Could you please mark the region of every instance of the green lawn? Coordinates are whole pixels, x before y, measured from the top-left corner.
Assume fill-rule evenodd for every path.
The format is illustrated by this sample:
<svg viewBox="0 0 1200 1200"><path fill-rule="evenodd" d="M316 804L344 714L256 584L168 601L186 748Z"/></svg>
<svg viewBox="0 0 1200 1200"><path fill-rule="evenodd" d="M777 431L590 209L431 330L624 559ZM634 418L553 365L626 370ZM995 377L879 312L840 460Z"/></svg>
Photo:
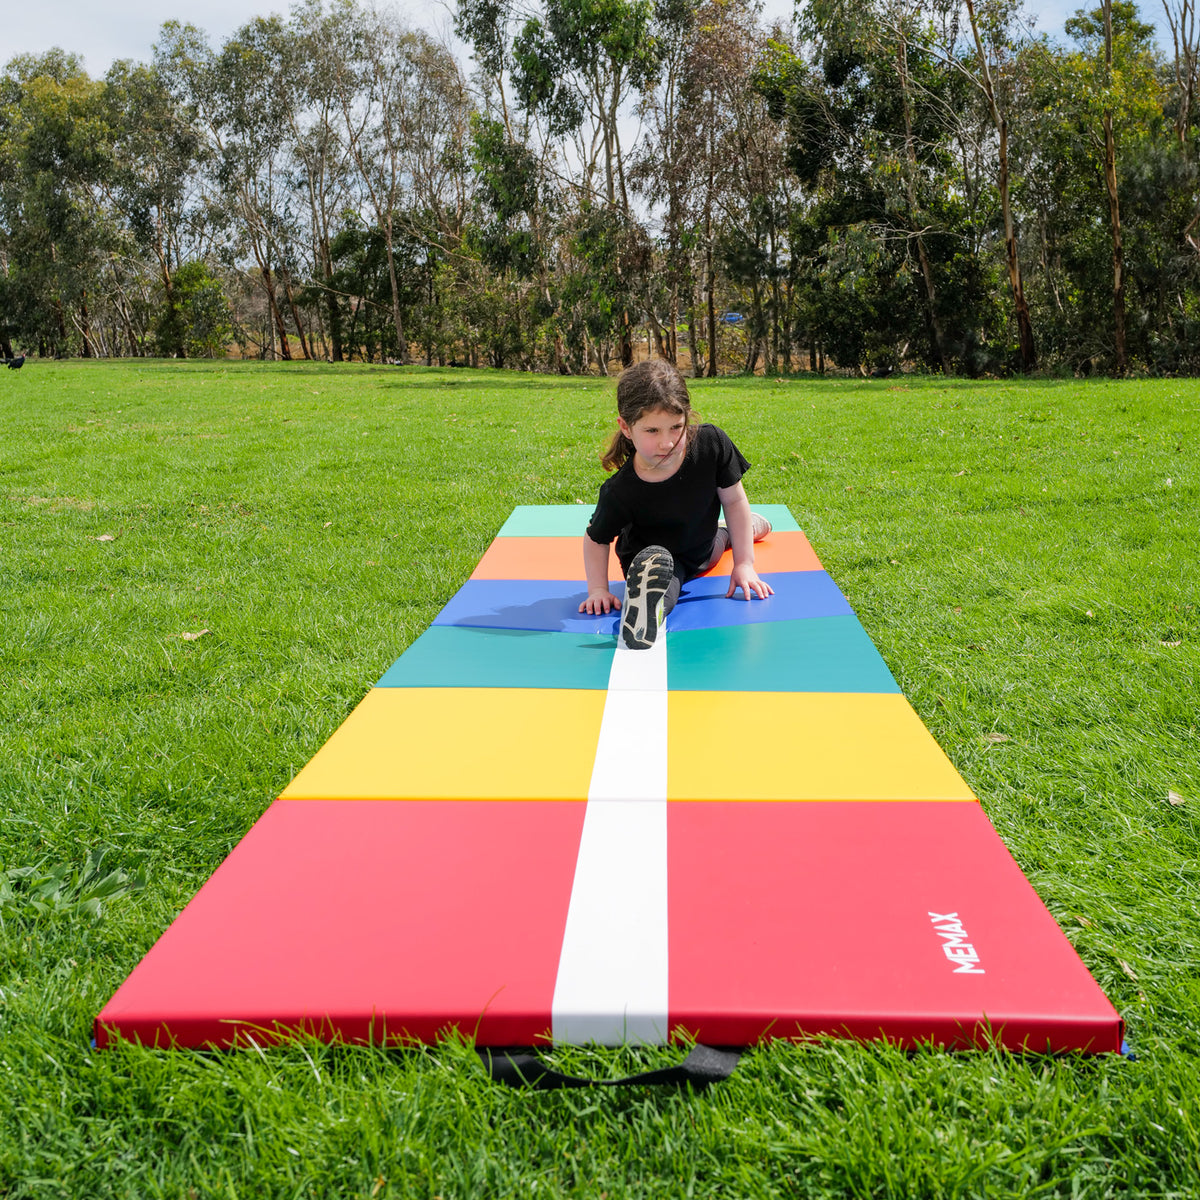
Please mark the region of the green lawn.
<svg viewBox="0 0 1200 1200"><path fill-rule="evenodd" d="M691 389L701 414L725 426L754 464L746 484L752 500L789 504L918 711L977 794L1021 866L1125 1018L1138 1061L900 1052L879 1045L775 1045L747 1054L732 1080L699 1095L643 1089L523 1095L490 1084L466 1044L399 1053L313 1045L231 1054L88 1049L92 1019L116 987L269 803L460 585L514 504L591 502L602 476L595 457L612 427L613 382L482 372L311 365L33 363L0 379L0 1197L635 1196L1195 1196L1200 1190L1200 841L1200 555L1200 383L1186 381L966 383L931 380L703 380ZM675 1059L675 1051L558 1052L557 1060L604 1076Z"/></svg>

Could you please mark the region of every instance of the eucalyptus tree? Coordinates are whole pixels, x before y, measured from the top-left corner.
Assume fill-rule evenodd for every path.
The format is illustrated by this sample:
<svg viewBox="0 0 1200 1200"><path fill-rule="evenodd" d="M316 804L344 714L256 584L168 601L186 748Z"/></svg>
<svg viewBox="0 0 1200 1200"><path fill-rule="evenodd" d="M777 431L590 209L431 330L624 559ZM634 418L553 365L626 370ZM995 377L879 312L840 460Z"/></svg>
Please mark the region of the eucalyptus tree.
<svg viewBox="0 0 1200 1200"><path fill-rule="evenodd" d="M659 73L654 85L643 92L636 110L648 133L633 152L629 179L634 192L651 204L661 229L661 268L656 277L657 288L647 298L646 311L659 346L659 354L673 363L679 362L679 322L685 316L692 343L692 366L697 371L700 361L696 346L695 281L692 259L690 213L694 171L695 129L683 94L699 0L667 0L660 8L661 17L675 34L663 38ZM658 311L665 313L666 329L660 327Z"/></svg>
<svg viewBox="0 0 1200 1200"><path fill-rule="evenodd" d="M971 249L970 211L962 180L956 177L961 123L958 114L968 97L961 75L937 51L928 13L911 0L877 0L863 5L846 0L812 0L798 16L801 48L779 47L766 61L757 81L775 113L788 123L789 161L810 196L810 218L824 233L818 270L827 314L815 314L820 336L836 359L920 357L937 371L977 358L973 346L992 335L995 320L986 297L986 271ZM836 302L855 310L867 306L861 317L841 321ZM809 235L798 226L799 241L809 242Z"/></svg>
<svg viewBox="0 0 1200 1200"><path fill-rule="evenodd" d="M288 333L276 285L279 270L304 354L308 354L290 280L290 261L293 252L288 178L290 115L297 99L292 68L294 60L285 25L279 17L255 18L239 29L214 53L201 30L171 21L163 25L156 51L156 64L177 97L193 105L213 156L215 181L238 246L251 252L270 316L268 353L291 359Z"/></svg>
<svg viewBox="0 0 1200 1200"><path fill-rule="evenodd" d="M1049 204L1066 276L1072 284L1069 316L1074 353L1081 359L1106 358L1118 375L1127 369L1129 357L1126 307L1128 279L1120 187L1123 157L1137 158L1163 117L1162 94L1153 54L1153 27L1141 20L1133 0L1105 0L1097 9L1077 11L1065 24L1078 49L1061 51L1042 42L1031 55L1031 70L1038 72L1037 116L1043 149L1041 169L1048 174ZM1108 261L1107 287L1101 263Z"/></svg>
<svg viewBox="0 0 1200 1200"><path fill-rule="evenodd" d="M528 289L522 287L523 281L537 281L537 298L544 300L546 320L552 319L557 303L549 280L549 263L555 250L546 237L549 207L544 194L546 187L538 157L525 145L511 139L502 121L476 113L472 122L470 163L475 182L471 218L466 228L465 249L474 255L508 298L509 313L498 323L498 306L490 303L479 306L484 327L492 331L492 357L494 362L518 351L520 327L511 320L516 310L529 305ZM560 334L556 322L552 331L556 370L565 370ZM530 311L531 332L536 316Z"/></svg>
<svg viewBox="0 0 1200 1200"><path fill-rule="evenodd" d="M403 311L401 271L397 251L405 220L413 202L411 167L408 156L406 109L411 103L416 35L401 25L393 14L347 8L341 30L346 46L344 66L338 77L338 95L347 143L356 170L354 179L359 201L383 235L389 284L395 357L401 362L408 362L409 352Z"/></svg>
<svg viewBox="0 0 1200 1200"><path fill-rule="evenodd" d="M826 155L825 168L832 164L829 154L855 159L852 170L862 173L860 186L872 194L879 234L885 240L899 237L914 251L921 286L920 298L928 331L929 362L937 371L951 368L951 346L945 323L951 308L941 302L938 265L930 248L930 237L945 230L935 209L945 190L938 183L949 168L945 147L957 98L945 95L953 88L952 74L932 48L928 16L920 0L811 0L801 14L800 31L814 41L824 78L825 98L810 95L813 112L825 107L830 116L821 139Z"/></svg>
<svg viewBox="0 0 1200 1200"><path fill-rule="evenodd" d="M467 328L478 329L495 324L496 305L489 261L500 256L501 288L506 273L517 282L509 288L514 302L531 306L530 331L542 330L548 342L554 370L567 373L569 359L580 365L586 356L570 313L564 307L564 289L571 252L561 218L573 205L560 139L552 136L511 95L512 46L528 13L522 14L510 0L461 0L457 7L455 29L473 47L475 68L470 81L474 92L469 161L472 190L464 249L469 257L454 267L468 292L458 307ZM519 280L536 281L537 295L532 299Z"/></svg>
<svg viewBox="0 0 1200 1200"><path fill-rule="evenodd" d="M570 252L578 263L599 278L607 275L617 294L609 296L624 363L632 361L630 310L636 303L636 265L641 259L642 236L631 208L626 147L623 143L622 120L629 103L655 80L662 51L662 32L652 0L543 0L527 7L517 0L463 0L459 7L458 30L475 45L477 61L493 77L509 77L515 104L538 124L546 140L563 139L573 148L568 155L577 174L573 187L578 229ZM507 90L500 90L500 100L507 110Z"/></svg>
<svg viewBox="0 0 1200 1200"><path fill-rule="evenodd" d="M155 66L123 60L114 63L105 79L106 98L115 135L109 189L138 250L154 263L164 296L156 324L159 353L183 356L187 354L187 334L175 289L175 273L185 262L202 260L211 248L207 201L198 185L198 172L202 169L205 147L194 107L174 96ZM132 353L143 352L126 305L121 302Z"/></svg>
<svg viewBox="0 0 1200 1200"><path fill-rule="evenodd" d="M765 197L781 180L771 173L783 160L771 160L769 145L774 127L752 85L754 66L766 36L756 23L757 7L742 0L674 0L658 9L661 50L658 76L644 94L638 111L650 130L634 157L632 177L637 190L653 205L663 230L664 269L650 280L663 290L668 326L660 330L651 297L646 304L654 334L670 358L678 354L678 322L686 315L693 374L717 374L719 359L717 305L718 277L723 265L730 266L755 295L752 346L757 347L762 330L761 280L771 272L758 261L763 222L749 217L763 214ZM704 351L698 336L702 328L707 334Z"/></svg>
<svg viewBox="0 0 1200 1200"><path fill-rule="evenodd" d="M1172 70L1176 94L1175 99L1174 126L1175 136L1181 146L1187 146L1191 128L1196 119L1196 111L1200 86L1200 28L1197 23L1196 0L1161 0L1172 41Z"/></svg>
<svg viewBox="0 0 1200 1200"><path fill-rule="evenodd" d="M758 66L767 47L767 33L757 24L756 7L744 0L705 4L698 15L696 53L690 55L689 90L699 99L716 98L719 135L711 144L717 166L715 192L705 200L716 207L715 246L727 277L744 285L748 304L746 372L753 372L762 357L768 373L791 369L791 273L789 238L794 212L802 200L798 179L788 166L786 136L781 122L773 117L755 84ZM775 41L782 37L782 30L775 29ZM716 287L709 287L710 303Z"/></svg>
<svg viewBox="0 0 1200 1200"><path fill-rule="evenodd" d="M1174 101L1174 133L1186 165L1185 176L1191 176L1192 211L1184 233L1185 240L1196 255L1200 257L1200 199L1195 182L1198 171L1197 152L1200 147L1200 130L1195 129L1200 120L1200 96L1200 28L1197 23L1196 0L1162 0L1172 40L1172 66L1175 89Z"/></svg>
<svg viewBox="0 0 1200 1200"><path fill-rule="evenodd" d="M312 287L328 334L330 358L336 362L344 360L343 319L344 298L334 284L335 267L332 245L351 195L353 164L343 118L342 97L343 78L351 69L342 30L354 17L354 0L339 0L328 12L321 0L304 0L293 9L288 31L293 43L289 62L297 99L289 108L294 183L306 202L309 234L312 247Z"/></svg>
<svg viewBox="0 0 1200 1200"><path fill-rule="evenodd" d="M104 204L103 184L110 172L113 137L102 84L89 78L78 57L54 49L42 55L21 55L11 60L0 82L0 236L6 269L1 297L4 324L17 336L46 352L63 353L76 341L85 358L95 353L92 323L95 283L116 233L111 213Z"/></svg>
<svg viewBox="0 0 1200 1200"><path fill-rule="evenodd" d="M1037 350L1021 265L1016 216L1014 212L1010 144L1012 116L1019 104L1020 56L1022 37L1019 31L1020 0L962 0L970 31L972 54L956 55L951 47L952 61L958 64L984 99L996 138L995 178L1003 229L1005 260L1012 299L1022 370L1029 371L1037 366Z"/></svg>

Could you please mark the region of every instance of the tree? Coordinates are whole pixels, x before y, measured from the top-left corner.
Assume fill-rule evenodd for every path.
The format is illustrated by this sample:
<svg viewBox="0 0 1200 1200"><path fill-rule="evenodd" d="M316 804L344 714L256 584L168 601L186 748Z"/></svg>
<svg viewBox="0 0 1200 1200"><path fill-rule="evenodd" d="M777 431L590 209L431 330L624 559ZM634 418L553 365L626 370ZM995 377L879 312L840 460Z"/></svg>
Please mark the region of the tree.
<svg viewBox="0 0 1200 1200"><path fill-rule="evenodd" d="M291 284L286 139L296 98L291 68L291 47L281 18L256 18L240 28L215 54L199 30L168 21L162 28L156 63L177 97L193 106L204 128L215 161L217 183L237 233L239 246L251 252L271 319L273 357L277 334L279 357L291 359L288 335L276 288L278 269L304 354L308 354Z"/></svg>
<svg viewBox="0 0 1200 1200"><path fill-rule="evenodd" d="M651 0L544 0L542 12L527 18L512 46L513 78L517 98L524 108L545 120L550 134L577 134L588 122L591 140L582 142L582 210L590 209L594 192L593 173L598 162L602 164L603 203L616 222L605 221L611 233L614 227L622 231L616 241L638 241L630 208L626 166L621 137L621 109L632 93L645 90L657 75L660 52ZM615 281L619 295L619 332L622 365L628 366L633 360L629 311L632 290L618 246Z"/></svg>
<svg viewBox="0 0 1200 1200"><path fill-rule="evenodd" d="M1103 0L1100 7L1088 13L1081 9L1066 23L1066 30L1083 48L1083 53L1068 59L1065 65L1072 85L1069 91L1072 104L1082 102L1091 140L1100 153L1100 170L1107 202L1112 271L1111 291L1114 371L1124 375L1128 364L1126 328L1126 275L1118 183L1117 130L1128 125L1132 136L1149 111L1162 114L1150 47L1154 29L1140 20L1134 0Z"/></svg>
<svg viewBox="0 0 1200 1200"><path fill-rule="evenodd" d="M204 262L194 261L179 266L174 278L175 310L186 354L190 357L214 357L225 352L225 348L234 336L232 314L221 282Z"/></svg>
<svg viewBox="0 0 1200 1200"><path fill-rule="evenodd" d="M867 300L858 289L880 286L889 297L868 298L875 320L864 338L846 340L846 325L814 313L815 330L831 350L840 341L842 362L851 346L876 344L888 367L903 357L923 359L933 370L948 371L960 364L979 371L997 327L987 271L974 251L970 191L957 164L961 112L970 95L961 72L947 63L914 7L884 4L864 9L837 1L809 6L802 28L816 42L812 59L780 46L766 61L757 78L774 114L787 122L790 163L814 203L808 217L823 233L824 245L805 271L822 274L828 287L856 289L856 306ZM876 250L866 253L867 238L875 240Z"/></svg>
<svg viewBox="0 0 1200 1200"><path fill-rule="evenodd" d="M313 296L327 326L331 361L343 361L342 299L334 286L333 238L350 196L351 161L340 104L342 76L350 69L342 30L354 16L349 0L341 0L327 13L320 0L305 0L294 8L289 31L294 43L289 67L294 76L298 102L289 107L292 152L296 165L294 185L306 200L313 268Z"/></svg>
<svg viewBox="0 0 1200 1200"><path fill-rule="evenodd" d="M110 173L113 138L101 84L89 79L78 58L55 48L43 55L16 56L0 82L0 232L7 269L1 298L6 312L4 324L43 352L63 353L76 342L85 358L94 355L91 303L96 282L116 233L110 215L102 205L102 185Z"/></svg>
<svg viewBox="0 0 1200 1200"><path fill-rule="evenodd" d="M163 290L163 311L157 323L159 352L182 356L188 353L183 323L179 317L174 272L184 260L207 250L207 223L204 203L194 204L192 188L205 151L193 108L176 99L155 67L123 61L115 62L105 79L106 97L115 134L111 191L138 248L154 259Z"/></svg>
<svg viewBox="0 0 1200 1200"><path fill-rule="evenodd" d="M985 96L993 127L997 134L997 185L1001 208L1006 262L1017 329L1022 368L1028 372L1036 366L1037 354L1030 312L1024 289L1015 219L1013 211L1009 147L1010 121L1008 105L1002 100L1001 85L1011 63L1013 7L1009 0L984 0L977 10L975 0L964 0L969 21L976 58L976 66L969 76Z"/></svg>
<svg viewBox="0 0 1200 1200"><path fill-rule="evenodd" d="M402 287L396 253L405 209L411 206L412 198L406 139L409 122L406 109L410 102L416 35L402 28L392 16L357 11L344 31L350 47L346 69L339 79L339 96L349 148L357 170L357 182L375 223L384 236L397 360L407 363L409 354L401 302Z"/></svg>

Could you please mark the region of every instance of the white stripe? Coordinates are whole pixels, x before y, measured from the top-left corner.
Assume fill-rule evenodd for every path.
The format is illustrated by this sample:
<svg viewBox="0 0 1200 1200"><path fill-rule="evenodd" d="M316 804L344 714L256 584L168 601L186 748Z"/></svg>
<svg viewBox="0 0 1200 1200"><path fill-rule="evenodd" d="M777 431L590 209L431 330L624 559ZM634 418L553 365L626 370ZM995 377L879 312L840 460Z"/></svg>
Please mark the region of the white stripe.
<svg viewBox="0 0 1200 1200"><path fill-rule="evenodd" d="M628 1042L662 1043L668 1035L667 842L667 710L666 637L661 633L652 649L632 652L619 643L613 663L594 765L552 1006L552 1028L555 1041L612 1045Z"/></svg>

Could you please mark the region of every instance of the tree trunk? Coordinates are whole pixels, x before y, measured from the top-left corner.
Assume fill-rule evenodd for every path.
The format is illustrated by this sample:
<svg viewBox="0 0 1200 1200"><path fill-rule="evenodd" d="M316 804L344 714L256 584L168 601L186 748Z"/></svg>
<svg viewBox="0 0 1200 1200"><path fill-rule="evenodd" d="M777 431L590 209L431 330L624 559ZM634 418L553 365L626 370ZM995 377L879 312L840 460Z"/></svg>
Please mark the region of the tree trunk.
<svg viewBox="0 0 1200 1200"><path fill-rule="evenodd" d="M671 361L669 350L669 338L653 311L647 308L647 321L649 325L658 356Z"/></svg>
<svg viewBox="0 0 1200 1200"><path fill-rule="evenodd" d="M1023 371L1029 372L1036 366L1037 356L1028 304L1024 295L1015 227L1011 205L1008 151L1008 122L1000 113L986 53L979 33L973 0L965 0L980 66L984 89L993 122L999 134L998 184L1004 226L1007 266L1013 297Z"/></svg>
<svg viewBox="0 0 1200 1200"><path fill-rule="evenodd" d="M784 373L790 376L793 372L793 363L792 322L791 318L793 297L790 276L783 290L783 311L781 321L781 357Z"/></svg>
<svg viewBox="0 0 1200 1200"><path fill-rule="evenodd" d="M409 363L409 355L400 308L399 288L393 248L393 225L390 213L385 225L386 239L386 246L392 301L392 313L397 342L397 361L403 364Z"/></svg>
<svg viewBox="0 0 1200 1200"><path fill-rule="evenodd" d="M295 300L291 282L290 273L286 269L280 272L284 285L285 293L291 314L297 329L303 356L307 360L311 360L313 356L310 352L309 345L305 335L304 328Z"/></svg>
<svg viewBox="0 0 1200 1200"><path fill-rule="evenodd" d="M898 44L896 64L901 86L902 105L905 128L905 147L907 168L905 172L905 187L910 228L915 240L926 294L927 316L930 329L935 366L947 374L947 357L945 349L945 339L937 306L937 292L932 269L926 250L919 220L915 179L918 167L912 124L911 100L907 64L906 40L901 36Z"/></svg>
<svg viewBox="0 0 1200 1200"><path fill-rule="evenodd" d="M1123 246L1115 163L1115 140L1112 123L1112 111L1106 109L1103 115L1105 142L1105 154L1104 173L1109 202L1112 248L1113 283L1114 343L1114 368L1117 375L1124 375L1127 367L1125 316L1125 285L1123 265Z"/></svg>
<svg viewBox="0 0 1200 1200"><path fill-rule="evenodd" d="M115 264L110 258L110 266L117 292L115 306L122 322L124 331L130 348L131 357L139 357L135 333L129 317L128 307Z"/></svg>
<svg viewBox="0 0 1200 1200"><path fill-rule="evenodd" d="M1122 236L1115 162L1116 155L1112 108L1106 107L1102 119L1105 152L1104 175L1109 204L1112 246L1114 330L1114 368L1117 375L1124 375L1126 368L1125 291ZM1104 0L1103 8L1105 43L1105 87L1110 89L1112 82L1112 0Z"/></svg>
<svg viewBox="0 0 1200 1200"><path fill-rule="evenodd" d="M706 283L707 293L706 302L707 314L708 360L706 373L708 377L716 377L718 372L718 348L715 300L715 268L713 262L711 239L706 252Z"/></svg>
<svg viewBox="0 0 1200 1200"><path fill-rule="evenodd" d="M269 316L268 326L272 331L272 343L274 339L274 332L277 331L279 340L279 354L282 359L290 361L291 357L285 326L278 306L271 269L268 265L262 264L260 259L260 273L268 300ZM274 345L271 352L274 353Z"/></svg>
<svg viewBox="0 0 1200 1200"><path fill-rule="evenodd" d="M80 316L79 327L82 338L82 357L87 358L94 357L90 333L90 318L86 298L86 291L82 291L80 298Z"/></svg>
<svg viewBox="0 0 1200 1200"><path fill-rule="evenodd" d="M771 351L768 330L768 323L765 316L761 294L762 290L760 281L756 275L752 283L752 305L753 311L750 334L750 339L755 348L752 359L748 356L747 374L756 369L759 353L764 353L765 369L768 374L773 374L773 355Z"/></svg>
<svg viewBox="0 0 1200 1200"><path fill-rule="evenodd" d="M1001 120L999 146L999 185L1005 234L1006 255L1023 370L1029 372L1037 366L1037 355L1029 307L1024 293L1015 226L1011 208L1008 155L1008 129L1006 120Z"/></svg>
<svg viewBox="0 0 1200 1200"><path fill-rule="evenodd" d="M700 351L697 325L699 320L694 294L689 299L689 345L691 356L692 374L694 378L700 378L703 372L703 360Z"/></svg>
<svg viewBox="0 0 1200 1200"><path fill-rule="evenodd" d="M320 259L325 295L331 362L342 362L344 356L342 320L338 294L333 286L333 270L330 246L327 238L323 235L320 240Z"/></svg>

